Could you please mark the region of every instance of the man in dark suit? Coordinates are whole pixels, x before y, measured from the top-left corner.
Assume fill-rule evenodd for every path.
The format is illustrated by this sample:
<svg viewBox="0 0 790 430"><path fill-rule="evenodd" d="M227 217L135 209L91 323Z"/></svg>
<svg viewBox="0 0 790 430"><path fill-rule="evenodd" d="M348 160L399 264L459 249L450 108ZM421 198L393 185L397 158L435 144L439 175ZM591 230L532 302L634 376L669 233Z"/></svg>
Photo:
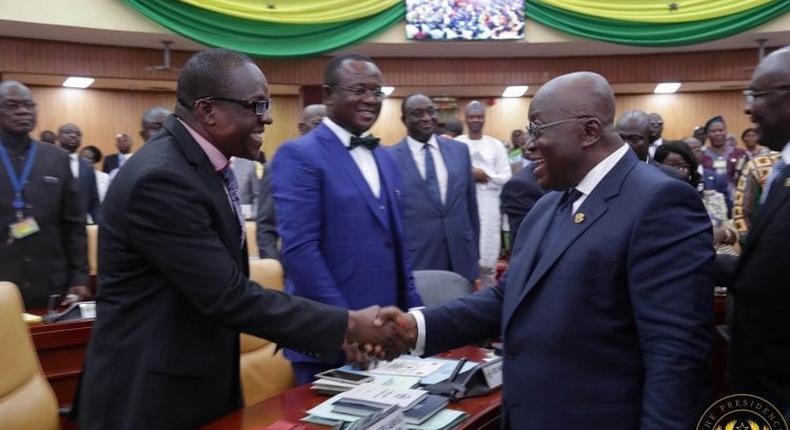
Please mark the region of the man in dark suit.
<svg viewBox="0 0 790 430"><path fill-rule="evenodd" d="M417 351L429 354L499 335L504 343L503 407L505 424L509 429L588 428L619 430L693 429L710 398L708 361L713 335L713 287L708 270L714 255L710 221L695 190L686 183L672 179L638 159L613 129L615 101L610 85L598 74L582 72L558 77L542 85L529 106L529 157L536 165L534 173L543 188L560 191L544 195L522 223L506 278L500 285L435 308L405 314L387 307L379 313L382 320L396 320Z"/></svg>
<svg viewBox="0 0 790 430"><path fill-rule="evenodd" d="M148 142L163 126L165 121L171 113L168 109L160 106L153 106L146 110L143 114L141 121L141 129L139 133L144 143Z"/></svg>
<svg viewBox="0 0 790 430"><path fill-rule="evenodd" d="M473 283L478 275L478 249L479 223L469 150L464 144L434 134L437 122L437 110L431 99L424 94L412 94L402 100L402 118L409 135L399 143L388 148L398 163L403 181L402 209L406 236L414 270L440 270L456 272Z"/></svg>
<svg viewBox="0 0 790 430"><path fill-rule="evenodd" d="M633 110L624 113L616 123L616 129L622 140L626 142L632 148L638 159L646 163L659 169L669 176L676 179L685 180L684 176L674 168L657 163L653 158L650 152L651 121L649 115L643 111Z"/></svg>
<svg viewBox="0 0 790 430"><path fill-rule="evenodd" d="M288 275L286 288L290 293L348 309L358 309L373 305L394 305L406 310L422 303L415 289L407 246L404 241L400 203L403 191L397 164L386 150L378 146L378 140L367 133L379 115L383 98L381 73L370 58L356 55L334 57L326 66L323 90L327 115L320 126L279 148L273 162L272 171L278 230L282 240L281 260ZM311 382L315 373L335 366L343 360L342 356L321 360L286 349L286 356L291 360L299 383Z"/></svg>
<svg viewBox="0 0 790 430"><path fill-rule="evenodd" d="M70 294L68 301L87 299L92 296L87 288L88 270L84 211L80 210L76 184L71 174L68 154L56 146L31 139L29 134L36 124L36 104L29 89L18 81L0 82L0 153L5 154L0 165L0 279L13 282L19 287L26 308L47 306L49 295L58 294L63 298ZM18 203L19 208L15 207L15 186L12 175L21 186ZM29 226L32 219L36 227L25 232L18 228L26 221ZM31 163L28 179L23 178L27 162Z"/></svg>
<svg viewBox="0 0 790 430"><path fill-rule="evenodd" d="M746 112L759 129L760 143L783 154L768 178L763 195L767 195L762 206L758 208L730 290L735 296L730 363L731 381L736 392L744 392L764 397L784 412L786 416L790 415L790 302L790 239L790 138L790 47L785 47L764 58L757 67L748 88Z"/></svg>
<svg viewBox="0 0 790 430"><path fill-rule="evenodd" d="M160 132L129 160L128 167L120 170L105 199L106 214L99 228L99 258L102 264L100 288L97 297L97 317L87 354L78 405L81 429L196 428L243 406L239 380L239 332L254 334L317 357L335 357L342 341L380 343L382 334L371 327L376 308L350 312L261 287L248 279L248 262L235 180L227 160L232 156L254 158L258 154L265 125L271 124L269 91L264 75L250 58L236 52L218 49L197 53L184 64L177 85L177 107Z"/></svg>
<svg viewBox="0 0 790 430"><path fill-rule="evenodd" d="M131 137L125 133L120 133L115 137L116 143L117 153L105 156L102 171L109 174L123 165L132 155L131 151L133 143Z"/></svg>
<svg viewBox="0 0 790 430"><path fill-rule="evenodd" d="M511 178L503 187L500 197L502 204L503 211L507 215L509 224L510 243L512 247L516 243L517 233L522 221L528 214L537 202L545 193L538 183L533 171L537 165L530 163L514 174Z"/></svg>
<svg viewBox="0 0 790 430"><path fill-rule="evenodd" d="M279 240L276 225L276 217L272 187L271 162L265 164L264 171L258 185L258 205L256 211L256 240L259 250L260 258L280 259ZM321 124L323 119L326 115L326 107L321 104L311 104L304 108L302 120L297 125L302 136Z"/></svg>
<svg viewBox="0 0 790 430"><path fill-rule="evenodd" d="M67 123L58 128L58 141L61 147L69 153L71 171L73 176L77 181L80 206L85 217L92 223L98 223L100 214L100 203L95 173L91 163L79 156L77 151L81 145L82 135L80 128L75 124L71 123Z"/></svg>

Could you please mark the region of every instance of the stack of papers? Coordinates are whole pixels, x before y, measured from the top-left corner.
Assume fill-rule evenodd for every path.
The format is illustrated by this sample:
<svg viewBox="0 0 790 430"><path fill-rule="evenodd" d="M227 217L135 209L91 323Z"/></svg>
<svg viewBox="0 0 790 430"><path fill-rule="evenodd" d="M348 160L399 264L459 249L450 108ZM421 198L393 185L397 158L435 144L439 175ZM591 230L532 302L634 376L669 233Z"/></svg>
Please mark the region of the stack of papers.
<svg viewBox="0 0 790 430"><path fill-rule="evenodd" d="M366 383L395 388L413 388L421 383L420 377L414 377L387 375L373 375L373 381ZM334 380L324 379L318 379L312 383L311 389L320 394L333 395L348 391L360 385L356 384Z"/></svg>
<svg viewBox="0 0 790 430"><path fill-rule="evenodd" d="M383 362L372 368L366 371L358 371L347 365L339 369L345 371L353 371L377 377L386 374L394 376L406 376L419 378L419 384L424 385L429 385L445 381L450 377L459 360L439 358L422 358L405 355L395 359L391 362ZM469 370L480 363L467 361L461 370L461 373ZM415 367L414 363L421 363Z"/></svg>
<svg viewBox="0 0 790 430"><path fill-rule="evenodd" d="M425 390L395 388L369 383L358 386L340 395L341 399L354 401L358 403L366 403L375 406L383 405L388 406L394 405L404 409L408 409L416 404L428 394Z"/></svg>

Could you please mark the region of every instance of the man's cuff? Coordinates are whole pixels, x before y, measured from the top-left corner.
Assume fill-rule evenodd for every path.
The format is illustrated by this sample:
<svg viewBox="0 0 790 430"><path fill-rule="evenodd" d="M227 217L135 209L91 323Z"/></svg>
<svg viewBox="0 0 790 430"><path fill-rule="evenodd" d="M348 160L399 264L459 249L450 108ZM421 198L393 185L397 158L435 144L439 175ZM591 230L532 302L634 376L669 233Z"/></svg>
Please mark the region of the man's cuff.
<svg viewBox="0 0 790 430"><path fill-rule="evenodd" d="M419 310L414 309L408 312L415 318L417 329L417 338L415 346L410 352L411 355L416 356L423 356L425 349L425 319L423 313Z"/></svg>

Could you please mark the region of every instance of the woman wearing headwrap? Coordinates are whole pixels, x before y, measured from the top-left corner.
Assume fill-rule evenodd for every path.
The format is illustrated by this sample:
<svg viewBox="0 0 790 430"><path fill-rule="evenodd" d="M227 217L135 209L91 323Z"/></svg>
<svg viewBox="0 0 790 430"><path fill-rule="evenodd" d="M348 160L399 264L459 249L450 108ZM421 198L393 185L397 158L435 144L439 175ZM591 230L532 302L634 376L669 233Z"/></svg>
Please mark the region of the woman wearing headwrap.
<svg viewBox="0 0 790 430"><path fill-rule="evenodd" d="M705 129L709 143L705 147L700 161L704 168L714 170L718 173L726 175L730 186L730 194L734 190L736 185L742 168L748 158L745 151L732 145L727 145L727 135L726 124L722 116L717 116L708 120L705 125Z"/></svg>

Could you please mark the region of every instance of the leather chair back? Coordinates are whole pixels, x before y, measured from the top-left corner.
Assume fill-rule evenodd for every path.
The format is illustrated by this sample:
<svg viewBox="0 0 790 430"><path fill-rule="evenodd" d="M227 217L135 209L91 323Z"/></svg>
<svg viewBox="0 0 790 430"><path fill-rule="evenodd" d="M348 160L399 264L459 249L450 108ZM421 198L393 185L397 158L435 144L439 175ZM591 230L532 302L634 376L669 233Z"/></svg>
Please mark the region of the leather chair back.
<svg viewBox="0 0 790 430"><path fill-rule="evenodd" d="M245 230L248 255L251 258L256 258L260 256L259 251L257 244L256 234L257 230L257 225L255 221L245 221Z"/></svg>
<svg viewBox="0 0 790 430"><path fill-rule="evenodd" d="M59 429L58 405L54 392L44 376L27 327L22 319L22 298L16 286L8 282L0 282L0 427L4 430Z"/></svg>
<svg viewBox="0 0 790 430"><path fill-rule="evenodd" d="M473 286L466 278L454 272L435 270L421 270L413 272L415 280L415 286L425 305L430 306L440 305L448 301L471 294L473 291Z"/></svg>
<svg viewBox="0 0 790 430"><path fill-rule="evenodd" d="M240 368L242 388L245 404L250 405L261 401L279 394L295 385L295 377L290 363L284 356L282 351L276 351L276 345L270 341L246 334L240 334L241 363ZM282 291L284 287L283 270L279 262L273 259L250 259L250 278L264 287Z"/></svg>
<svg viewBox="0 0 790 430"><path fill-rule="evenodd" d="M96 276L98 271L98 260L97 256L98 246L98 226L94 224L86 226L89 273L92 276Z"/></svg>

